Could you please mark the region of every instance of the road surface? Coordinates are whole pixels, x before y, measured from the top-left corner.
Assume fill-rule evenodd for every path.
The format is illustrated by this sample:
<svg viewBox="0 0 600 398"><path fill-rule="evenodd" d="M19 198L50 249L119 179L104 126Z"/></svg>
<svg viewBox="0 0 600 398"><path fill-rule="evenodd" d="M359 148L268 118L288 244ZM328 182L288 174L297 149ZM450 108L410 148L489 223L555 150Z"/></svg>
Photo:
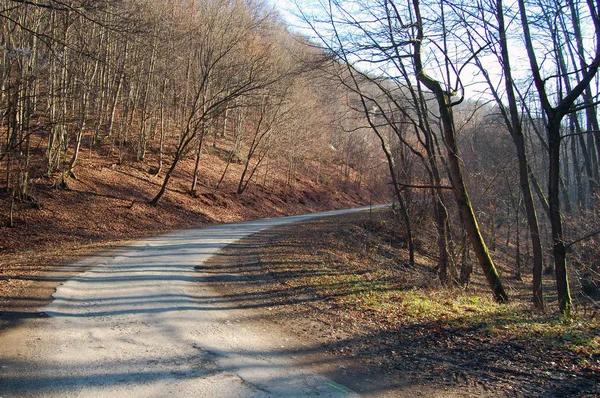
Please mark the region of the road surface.
<svg viewBox="0 0 600 398"><path fill-rule="evenodd" d="M0 397L120 397L264 397L289 396L351 397L357 395L347 388L315 372L315 364L306 359L309 349L294 344L279 332L250 319L235 297L223 297L215 293L208 282L215 274L202 274L199 266L223 247L258 231L279 225L360 210L354 209L342 211L222 225L182 231L147 239L83 261L88 270L73 277L58 287L52 303L41 309L48 316L29 320L23 326L2 332L0 346Z"/></svg>

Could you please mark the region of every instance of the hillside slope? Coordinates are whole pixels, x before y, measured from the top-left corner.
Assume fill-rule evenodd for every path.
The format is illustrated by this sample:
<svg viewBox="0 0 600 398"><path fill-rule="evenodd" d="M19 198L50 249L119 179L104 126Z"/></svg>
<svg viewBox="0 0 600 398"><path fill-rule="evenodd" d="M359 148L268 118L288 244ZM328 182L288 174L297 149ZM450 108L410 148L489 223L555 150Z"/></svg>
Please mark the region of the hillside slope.
<svg viewBox="0 0 600 398"><path fill-rule="evenodd" d="M77 179L69 178L65 187L60 187L56 176L52 179L41 175L33 176L31 190L32 202L14 203L13 227L9 228L11 199L7 193L1 193L0 219L0 293L4 298L0 304L0 311L8 312L6 305L15 298L31 295L31 288L48 274L81 255L110 246L122 244L127 240L174 230L219 223L306 213L351 207L383 199L379 197L372 199L369 190L349 182L344 182L335 166L306 163L289 185L283 168L272 167L267 180L262 172L242 195L234 194L242 168L241 164L231 164L219 191L214 189L226 165L222 150L210 149L203 157L199 174L199 183L195 196L189 194L194 164L193 159L188 159L180 164L166 194L156 207L146 204L159 190L163 175L153 176L152 165L157 165L157 159L149 158L144 162L127 162L121 165L108 153L96 152L84 153L76 170Z"/></svg>

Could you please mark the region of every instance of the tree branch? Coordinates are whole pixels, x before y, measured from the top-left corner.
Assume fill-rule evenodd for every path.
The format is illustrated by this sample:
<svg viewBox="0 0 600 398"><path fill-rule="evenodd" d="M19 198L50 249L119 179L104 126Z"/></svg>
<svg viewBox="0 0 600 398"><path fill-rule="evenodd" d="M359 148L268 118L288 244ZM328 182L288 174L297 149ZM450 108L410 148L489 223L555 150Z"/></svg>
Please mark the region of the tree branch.
<svg viewBox="0 0 600 398"><path fill-rule="evenodd" d="M424 185L409 184L401 183L400 182L396 184L403 189L407 188L424 189L441 189L452 190L453 188L452 186L448 186ZM394 184L392 183L387 183L390 184Z"/></svg>
<svg viewBox="0 0 600 398"><path fill-rule="evenodd" d="M600 230L598 230L584 236L569 243L566 243L564 247L569 248L574 245L582 241L590 238L600 234Z"/></svg>
<svg viewBox="0 0 600 398"><path fill-rule="evenodd" d="M57 6L56 4L48 3L37 2L28 0L9 0L16 3L19 3L34 6L36 7L49 9L63 11L68 11L69 9L68 7L62 6Z"/></svg>

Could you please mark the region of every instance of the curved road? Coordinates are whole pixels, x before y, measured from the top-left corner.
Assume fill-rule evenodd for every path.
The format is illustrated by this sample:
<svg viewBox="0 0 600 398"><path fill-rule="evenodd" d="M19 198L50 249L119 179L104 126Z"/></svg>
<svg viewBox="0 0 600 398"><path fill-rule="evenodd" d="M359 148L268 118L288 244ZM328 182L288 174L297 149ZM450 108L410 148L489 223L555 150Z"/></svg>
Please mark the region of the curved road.
<svg viewBox="0 0 600 398"><path fill-rule="evenodd" d="M225 246L258 231L284 224L368 209L368 207L341 211L223 225L182 231L148 239L83 261L91 268L60 285L51 304L42 309L48 317L29 321L22 327L9 330L2 334L0 345L0 397L26 396L47 397L256 397L297 396L346 397L357 396L352 391L314 372L313 364L300 360L301 350L275 331L266 329L258 322L244 322L247 313L232 300L221 297L203 279L209 276L194 269Z"/></svg>

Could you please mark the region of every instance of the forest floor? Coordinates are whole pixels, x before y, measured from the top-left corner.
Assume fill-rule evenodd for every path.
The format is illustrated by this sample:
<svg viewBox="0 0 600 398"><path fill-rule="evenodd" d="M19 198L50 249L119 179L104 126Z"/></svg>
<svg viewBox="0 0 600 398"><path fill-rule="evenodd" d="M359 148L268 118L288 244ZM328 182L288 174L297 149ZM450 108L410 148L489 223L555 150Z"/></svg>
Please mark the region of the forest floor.
<svg viewBox="0 0 600 398"><path fill-rule="evenodd" d="M422 255L430 250L428 236L421 236L417 242L420 252L414 267L408 266L405 245L393 232L395 226L389 211L322 219L297 225L284 226L254 235L229 246L211 260L203 271L232 274L231 281L220 285L221 292L245 298L247 304L261 308L259 316L324 352L343 361L343 375L336 380L366 396L532 396L600 396L600 325L592 311L581 303L579 314L569 321L557 316L551 278L546 275L546 289L549 308L547 313L533 311L530 302L530 278L525 274L522 281L513 278L509 263L498 250L495 254L512 301L507 306L494 303L479 269L475 269L471 283L464 289L449 290L438 288L433 260Z"/></svg>

